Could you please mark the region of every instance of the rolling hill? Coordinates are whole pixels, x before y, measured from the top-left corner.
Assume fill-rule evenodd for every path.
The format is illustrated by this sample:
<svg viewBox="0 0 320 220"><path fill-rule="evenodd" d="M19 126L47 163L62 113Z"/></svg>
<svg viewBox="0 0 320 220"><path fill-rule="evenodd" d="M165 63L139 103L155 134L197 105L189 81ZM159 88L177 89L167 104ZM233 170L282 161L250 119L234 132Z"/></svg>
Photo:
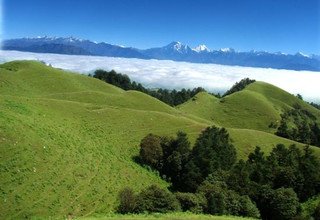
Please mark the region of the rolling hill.
<svg viewBox="0 0 320 220"><path fill-rule="evenodd" d="M117 195L119 190L129 185L138 191L153 183L163 186L168 185L157 174L146 169L134 162L133 157L139 153L139 141L150 132L161 135L174 135L179 130L186 131L193 143L202 129L213 124L227 127L238 153L238 158L245 158L258 144L267 153L278 143L304 145L273 135L273 130L268 128L271 121L278 120L283 109L291 108L294 103L298 102L319 117L320 112L291 95L271 85L260 82L254 83L241 92L235 93L220 100L206 93L200 93L193 99L177 108L173 108L145 94L134 91L125 91L93 78L56 69L34 61L16 61L0 65L0 197L1 201L0 212L0 219L8 218L12 219L34 217L63 217L70 213L76 216L89 216L93 214L113 212L117 204ZM319 156L320 149L314 148Z"/></svg>

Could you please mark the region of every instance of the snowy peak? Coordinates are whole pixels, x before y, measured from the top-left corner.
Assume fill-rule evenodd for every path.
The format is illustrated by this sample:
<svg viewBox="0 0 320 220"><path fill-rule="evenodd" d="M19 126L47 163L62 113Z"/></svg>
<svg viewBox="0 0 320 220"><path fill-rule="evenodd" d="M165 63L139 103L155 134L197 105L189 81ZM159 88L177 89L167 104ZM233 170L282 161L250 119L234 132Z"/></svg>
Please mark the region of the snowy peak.
<svg viewBox="0 0 320 220"><path fill-rule="evenodd" d="M194 51L199 53L202 52L210 52L210 50L206 45L202 44L200 45L199 45L196 47L192 49Z"/></svg>
<svg viewBox="0 0 320 220"><path fill-rule="evenodd" d="M174 41L172 42L166 46L164 48L168 50L172 50L176 52L183 53L188 53L190 49L189 46L185 45L178 41Z"/></svg>
<svg viewBox="0 0 320 220"><path fill-rule="evenodd" d="M221 52L227 53L230 52L234 52L236 51L232 48L221 48L220 51Z"/></svg>
<svg viewBox="0 0 320 220"><path fill-rule="evenodd" d="M40 36L31 38L29 37L17 39L5 40L2 43L2 50L12 50L45 53L67 54L74 55L91 55L115 57L150 59L168 60L183 61L197 63L211 63L227 65L249 66L267 68L302 70L320 71L320 55L306 55L300 52L295 54L284 54L280 52L271 53L264 51L258 51L240 52L230 48L223 48L216 50L211 50L206 46L202 44L192 49L188 46L178 41L172 42L166 46L141 50L135 48L109 44L105 42L100 43L73 37L57 37Z"/></svg>
<svg viewBox="0 0 320 220"><path fill-rule="evenodd" d="M297 52L299 53L296 53L296 56L304 57L309 58L309 56L301 52Z"/></svg>

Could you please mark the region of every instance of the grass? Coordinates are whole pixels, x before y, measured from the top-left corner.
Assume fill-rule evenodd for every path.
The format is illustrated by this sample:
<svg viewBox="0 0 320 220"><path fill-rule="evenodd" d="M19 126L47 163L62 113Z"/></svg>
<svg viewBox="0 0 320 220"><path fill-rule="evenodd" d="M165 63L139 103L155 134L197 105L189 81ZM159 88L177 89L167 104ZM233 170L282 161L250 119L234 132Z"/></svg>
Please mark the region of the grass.
<svg viewBox="0 0 320 220"><path fill-rule="evenodd" d="M252 218L247 218L231 216L216 216L200 214L195 214L186 212L184 213L174 213L162 214L158 213L152 214L127 215L106 215L93 217L89 217L79 218L79 220L111 220L115 219L120 220L138 220L142 219L155 220L199 220L197 219L206 220L248 220Z"/></svg>
<svg viewBox="0 0 320 220"><path fill-rule="evenodd" d="M320 111L292 95L272 85L262 82L255 82L246 87L244 90L232 94L220 99L218 99L211 95L205 92L199 93L196 97L181 105L177 108L183 112L197 116L204 119L212 121L221 126L234 128L258 130L270 133L274 133L275 129L269 128L270 122L277 122L281 119L280 114L289 109L292 109L294 104L298 104L312 113L318 118L318 122L320 122Z"/></svg>
<svg viewBox="0 0 320 220"><path fill-rule="evenodd" d="M257 144L268 153L277 143L290 144L294 142L274 136L265 127L269 117L258 117L260 110L251 110L258 112L254 120L262 120L261 125L249 118L250 114L242 113L239 106L238 114L228 116L227 109L240 104L236 104L236 94L225 98L227 105L204 93L198 95L198 107L193 106L194 112L191 111L192 100L177 109L171 107L147 95L133 91L125 91L96 79L48 67L38 62L26 61L17 61L0 65L0 219L12 219L33 217L46 218L50 216L61 219L71 212L74 216L91 216L96 213L113 213L117 205L117 194L124 186L131 186L137 191L155 183L164 187L169 185L159 177L157 173L151 172L135 163L132 158L138 154L140 140L150 132L161 135L174 135L179 130L186 131L193 143L202 129L213 124L227 126L240 158L245 158ZM290 104L281 104L279 108L275 103L284 103L284 100L268 99L262 94L255 99L262 107L273 102L274 118L276 118L282 107ZM164 215L160 219L178 219L185 214L178 214L177 218ZM221 106L213 114L213 120L209 114L215 106ZM251 97L254 92L248 91L242 95ZM196 219L200 216L187 214L192 219ZM246 116L250 122L244 122ZM204 102L207 98L212 102ZM217 117L220 111L222 116ZM319 148L314 148L319 153Z"/></svg>

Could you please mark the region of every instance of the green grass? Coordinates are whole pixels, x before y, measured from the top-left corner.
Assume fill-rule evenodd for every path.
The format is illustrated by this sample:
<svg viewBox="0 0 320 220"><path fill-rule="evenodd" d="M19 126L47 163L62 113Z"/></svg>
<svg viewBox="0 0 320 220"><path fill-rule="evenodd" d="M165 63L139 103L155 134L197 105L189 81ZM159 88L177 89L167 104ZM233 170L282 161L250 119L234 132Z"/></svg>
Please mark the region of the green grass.
<svg viewBox="0 0 320 220"><path fill-rule="evenodd" d="M127 215L113 215L115 214L92 217L83 217L78 219L81 220L131 220L138 220L142 219L155 220L204 220L248 220L252 218L247 218L231 216L216 216L200 214L196 214L185 212L187 213L174 213L162 214L158 213L152 214Z"/></svg>
<svg viewBox="0 0 320 220"><path fill-rule="evenodd" d="M270 122L277 122L281 119L280 114L289 109L293 108L293 104L298 104L312 113L317 117L320 123L320 111L292 95L272 85L262 82L255 82L246 87L244 90L232 94L220 99L218 99L211 95L204 92L197 94L195 98L177 107L183 112L197 116L204 119L212 121L221 126L228 127L246 129L252 129L272 133L276 130L269 128Z"/></svg>
<svg viewBox="0 0 320 220"><path fill-rule="evenodd" d="M239 158L245 158L257 144L268 153L277 143L290 144L294 142L274 136L266 128L264 123L269 122L269 116L255 116L255 120L250 120L250 115L238 109L238 114L228 116L228 109L242 103L236 101L236 93L226 98L225 104L204 93L197 95L203 97L196 100L200 105L187 112L188 103L177 109L171 107L147 95L133 91L125 91L96 79L48 67L37 62L27 61L17 61L0 65L0 208L0 219L13 219L37 216L41 218L55 217L62 218L70 213L76 216L90 216L96 213L113 213L117 205L117 194L124 186L131 186L137 191L155 183L164 187L169 185L155 173L151 172L134 162L132 158L138 154L140 140L150 132L160 135L174 135L179 130L186 131L193 143L203 128L215 124L227 127L238 152ZM269 108L276 118L282 107L277 107L276 103L282 103L286 100L279 101L274 98L269 101L261 90L261 95L254 99L262 108L270 103L275 106ZM259 115L263 113L253 107L255 102L251 100L250 108ZM253 92L248 90L243 96L251 97ZM216 105L218 110L213 112L213 120L210 114ZM202 102L208 99L213 102ZM243 121L248 117L250 122ZM261 125L256 120L262 120ZM319 148L314 148L319 153ZM280 104L285 106L290 104Z"/></svg>

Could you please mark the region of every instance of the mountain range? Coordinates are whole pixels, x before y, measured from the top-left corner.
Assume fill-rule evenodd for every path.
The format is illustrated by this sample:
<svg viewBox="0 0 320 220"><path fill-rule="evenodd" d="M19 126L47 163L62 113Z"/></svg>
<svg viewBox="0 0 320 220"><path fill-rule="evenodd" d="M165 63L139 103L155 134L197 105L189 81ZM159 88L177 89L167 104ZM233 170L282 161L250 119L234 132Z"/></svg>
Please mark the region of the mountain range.
<svg viewBox="0 0 320 220"><path fill-rule="evenodd" d="M320 71L320 59L319 55L305 55L300 52L293 54L285 54L280 52L274 53L263 51L238 52L231 48L226 48L218 50L211 50L205 45L200 45L194 48L188 46L179 42L175 41L163 47L152 48L143 50L135 48L109 44L104 42L99 43L88 40L85 40L72 37L63 38L63 37L46 37L24 38L5 40L2 43L2 50L12 50L33 52L40 53L50 53L76 55L84 55L101 56L116 57L165 60L182 61L196 63L210 63L228 65L282 69L299 70Z"/></svg>

